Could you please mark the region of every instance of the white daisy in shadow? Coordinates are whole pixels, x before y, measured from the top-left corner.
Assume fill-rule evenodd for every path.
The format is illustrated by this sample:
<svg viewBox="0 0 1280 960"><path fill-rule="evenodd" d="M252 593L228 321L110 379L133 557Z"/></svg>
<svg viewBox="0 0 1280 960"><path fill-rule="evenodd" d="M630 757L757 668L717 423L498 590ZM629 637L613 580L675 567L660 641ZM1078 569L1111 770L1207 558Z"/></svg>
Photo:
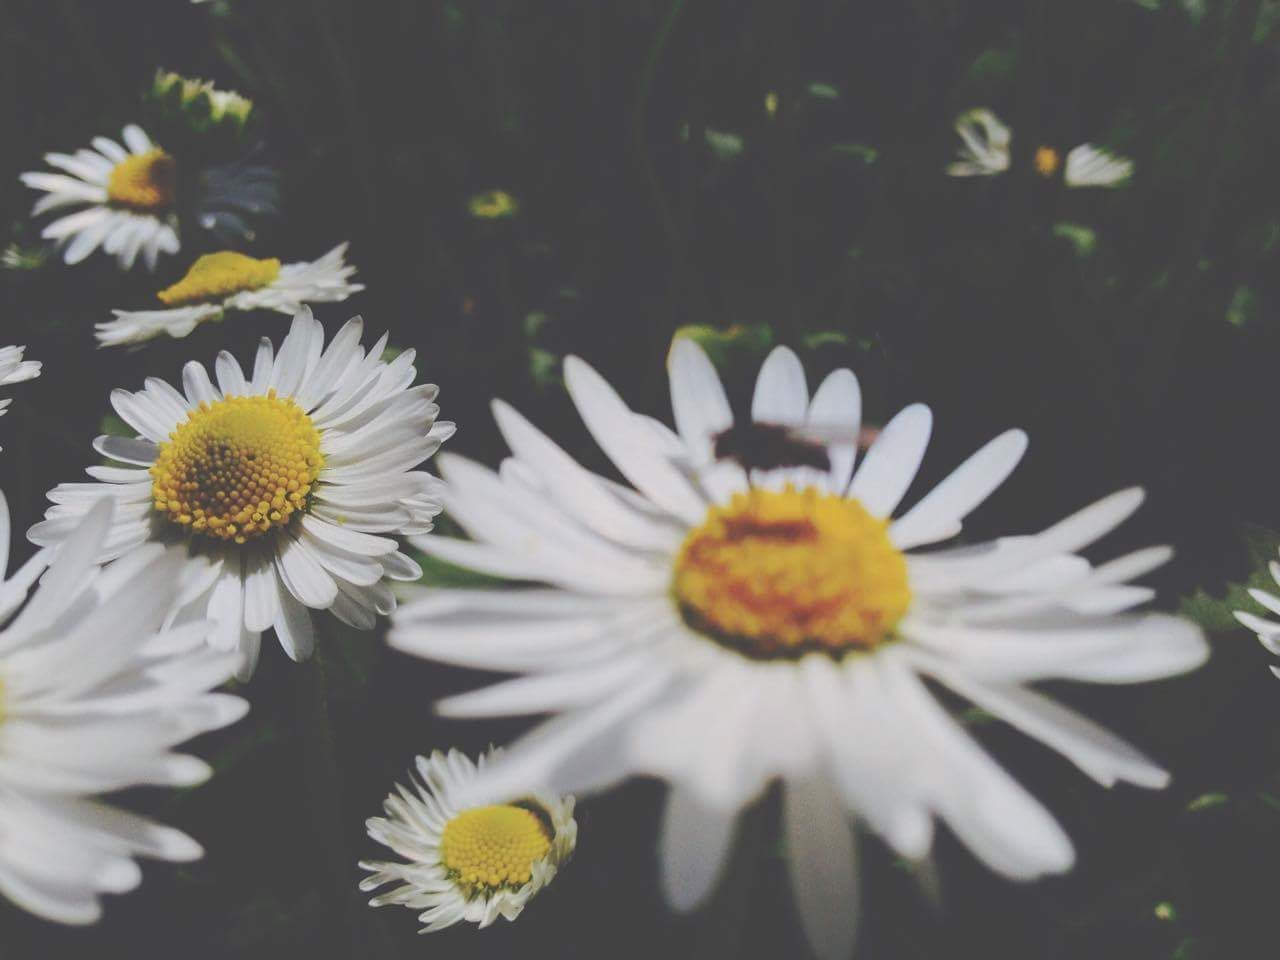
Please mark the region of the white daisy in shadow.
<svg viewBox="0 0 1280 960"><path fill-rule="evenodd" d="M366 352L361 343L363 323L358 317L346 323L326 347L323 328L306 308L296 316L278 354L269 339L261 339L250 376L226 350L215 361L216 386L203 365L191 361L183 368L182 391L155 377L140 391L115 390L110 399L117 414L138 433L138 437L99 436L93 448L122 465L89 467L92 483L62 483L48 494L54 504L28 534L33 543L53 547L61 543L93 504L108 496L118 505L101 560L122 559L151 544L165 544L172 563L183 570L183 588L175 615L179 619L208 617L218 624L210 640L217 648L241 652L240 676L247 679L257 663L261 632L273 627L286 653L296 661L310 656L316 639L310 610L329 610L345 623L366 630L396 605L387 580L418 580L419 566L399 551L394 535L428 532L440 507L434 493L440 482L414 467L430 457L453 432L453 424L437 420L436 385L415 385L414 350L384 361L386 334Z"/></svg>
<svg viewBox="0 0 1280 960"><path fill-rule="evenodd" d="M1054 146L1043 144L1037 146L1031 157L1031 164L1036 174L1044 180L1053 180L1059 177L1067 188L1116 187L1125 185L1133 176L1134 162L1086 142L1068 150L1064 161L1062 152ZM947 174L954 177L991 176L1006 172L1012 165L1012 131L988 108L975 108L960 114L955 123L955 130L962 140L957 159L946 167Z"/></svg>
<svg viewBox="0 0 1280 960"><path fill-rule="evenodd" d="M426 934L466 921L485 928L501 917L513 922L532 898L552 882L559 868L570 858L577 843L573 796L557 797L537 790L510 802L484 804L460 801L460 794L499 752L492 749L475 763L457 749L450 749L447 755L438 751L416 758L417 779L410 775L411 790L398 784L383 804L387 816L367 820L368 835L402 857L403 861L362 861L358 866L372 873L359 884L366 893L390 883L399 885L369 900L372 907L394 904L417 910Z"/></svg>
<svg viewBox="0 0 1280 960"><path fill-rule="evenodd" d="M397 649L443 662L526 675L441 701L439 711L453 718L558 713L519 741L476 782L490 796L517 795L533 783L558 792L602 789L634 774L654 775L672 783L661 841L662 881L671 903L683 910L700 903L713 888L731 845L737 813L776 779L784 782L784 820L794 892L809 938L823 958L850 955L857 907L853 819L877 832L904 858L925 858L939 818L991 868L1020 881L1070 869L1073 846L1052 815L994 762L937 701L923 680L934 680L1056 750L1100 783L1163 787L1168 775L1131 746L1031 687L1044 679L1130 684L1191 671L1209 652L1199 629L1176 617L1128 612L1153 594L1128 582L1169 560L1169 548L1143 549L1095 568L1075 553L1122 523L1143 500L1139 489L1114 494L1033 535L921 552L960 533L961 521L1004 481L1024 453L1027 437L1015 429L996 437L896 519L925 452L933 417L925 405L910 405L889 422L854 470L861 411L859 383L848 369L831 373L811 396L797 355L780 347L762 365L750 413L756 424L833 434L820 465L754 472L715 456L734 420L723 387L703 350L682 337L669 355L676 432L630 410L600 375L577 357L565 361L565 385L593 438L631 487L589 473L513 408L495 401L497 424L513 453L497 473L458 456L440 457L445 507L473 540L418 536L410 541L429 555L496 576L546 585L528 589L417 590L395 615L388 641Z"/></svg>
<svg viewBox="0 0 1280 960"><path fill-rule="evenodd" d="M105 500L83 515L46 571L49 554L42 552L5 580L10 531L7 504L0 494L0 756L0 891L19 906L48 920L71 924L93 923L101 916L100 894L131 891L142 880L135 856L187 862L203 855L200 846L186 834L93 799L95 795L140 785L187 787L205 781L212 771L203 761L172 749L189 738L234 722L248 710L242 698L209 691L230 677L238 658L205 645L213 625L202 621L162 631L162 623L179 586L179 574L158 545L135 551L129 559L102 569L97 562L112 525L112 504Z"/></svg>
<svg viewBox="0 0 1280 960"><path fill-rule="evenodd" d="M44 161L65 173L25 172L19 177L26 186L45 192L32 209L33 217L50 210L73 206L81 208L50 223L41 234L61 246L66 264L80 263L101 246L104 252L116 257L121 269L131 269L140 254L148 270L154 270L160 253L176 253L179 249L178 223L175 212L177 165L173 157L152 142L139 126L129 125L122 130L124 145L104 136L94 137L92 149L79 149L75 154L47 153Z"/></svg>
<svg viewBox="0 0 1280 960"><path fill-rule="evenodd" d="M1256 634L1260 642L1270 653L1280 655L1280 622L1242 610L1233 611L1233 616L1244 626ZM1280 596L1261 589L1251 588L1247 591L1255 602L1273 614L1280 615ZM1273 559L1267 567L1273 579L1280 585L1280 564ZM1280 678L1280 667L1270 666L1271 672Z"/></svg>
<svg viewBox="0 0 1280 960"><path fill-rule="evenodd" d="M113 310L114 320L96 324L95 335L101 346L135 344L164 335L174 338L187 337L200 323L222 320L227 312L263 309L293 315L307 303L341 302L364 287L350 281L356 270L344 260L347 246L344 242L316 261L283 264L276 258L257 259L231 250L200 256L181 280L156 294L167 309L133 311Z"/></svg>
<svg viewBox="0 0 1280 960"><path fill-rule="evenodd" d="M6 346L0 348L0 386L9 385L34 379L40 375L42 366L41 362L23 360L25 346ZM11 398L2 398L0 402L0 416L3 416L11 402Z"/></svg>

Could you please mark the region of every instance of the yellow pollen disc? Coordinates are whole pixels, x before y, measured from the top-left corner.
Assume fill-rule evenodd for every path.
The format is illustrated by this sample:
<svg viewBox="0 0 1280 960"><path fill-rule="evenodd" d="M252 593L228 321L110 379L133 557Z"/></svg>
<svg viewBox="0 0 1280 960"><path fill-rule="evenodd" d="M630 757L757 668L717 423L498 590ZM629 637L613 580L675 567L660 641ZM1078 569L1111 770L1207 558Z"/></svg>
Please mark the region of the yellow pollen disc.
<svg viewBox="0 0 1280 960"><path fill-rule="evenodd" d="M1058 169L1060 162L1059 152L1049 146L1040 146L1036 151L1034 158L1034 166L1038 174L1046 179L1054 176Z"/></svg>
<svg viewBox="0 0 1280 960"><path fill-rule="evenodd" d="M256 259L231 250L202 255L197 259L182 279L156 294L161 301L171 307L222 299L237 293L259 289L270 284L279 276L281 264L278 259Z"/></svg>
<svg viewBox="0 0 1280 960"><path fill-rule="evenodd" d="M887 521L873 517L856 500L788 486L783 492L754 489L737 495L726 506L712 506L704 523L689 533L678 554L672 588L686 620L696 629L753 657L794 657L815 649L837 655L854 649L870 649L885 641L907 610L911 599L905 557L889 542Z"/></svg>
<svg viewBox="0 0 1280 960"><path fill-rule="evenodd" d="M176 188L176 164L175 159L158 147L143 154L133 154L116 164L110 173L107 186L108 199L114 204L144 210L155 210L169 207L174 203Z"/></svg>
<svg viewBox="0 0 1280 960"><path fill-rule="evenodd" d="M534 863L547 855L551 847L551 836L547 824L533 811L517 805L492 805L463 811L445 825L439 845L441 860L449 876L472 896L506 887L517 888L530 881Z"/></svg>
<svg viewBox="0 0 1280 960"><path fill-rule="evenodd" d="M288 522L295 512L306 509L309 495L323 465L319 433L305 412L290 399L278 398L272 390L266 395L226 398L211 404L205 402L169 435L150 471L153 478L152 494L156 510L166 515L172 522L201 535L242 544Z"/></svg>

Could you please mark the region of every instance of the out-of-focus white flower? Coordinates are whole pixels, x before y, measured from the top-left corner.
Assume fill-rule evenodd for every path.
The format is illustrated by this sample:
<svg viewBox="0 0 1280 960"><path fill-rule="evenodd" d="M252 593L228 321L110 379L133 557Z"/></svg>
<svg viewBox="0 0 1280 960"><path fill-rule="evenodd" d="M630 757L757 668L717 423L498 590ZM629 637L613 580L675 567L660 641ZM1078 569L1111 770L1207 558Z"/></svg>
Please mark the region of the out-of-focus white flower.
<svg viewBox="0 0 1280 960"><path fill-rule="evenodd" d="M777 778L784 782L784 830L797 905L810 940L824 958L851 954L857 905L852 817L870 827L904 858L925 857L940 819L983 861L1007 877L1028 880L1072 867L1073 845L1053 816L975 743L924 685L929 678L1048 745L1103 785L1165 786L1168 774L1130 745L1034 689L1049 679L1121 684L1158 679L1194 669L1209 653L1199 628L1177 617L1129 612L1154 594L1129 582L1169 560L1169 548L1147 548L1095 567L1077 553L1127 519L1143 499L1139 489L1116 493L1035 534L938 549L1012 472L1027 446L1025 433L1009 430L985 445L909 509L897 516L929 444L933 414L924 405L910 405L886 424L855 470L861 394L852 371L836 370L810 395L801 361L787 348L774 349L757 377L749 432L805 431L832 438L775 468L748 470L720 456L734 417L713 365L692 339L678 338L668 356L676 431L632 411L600 375L577 357L565 361L565 384L587 428L630 487L589 472L511 407L495 401L495 418L513 454L497 473L459 456L441 456L442 501L473 542L431 535L410 540L431 556L506 579L546 584L528 589L417 589L394 616L389 642L400 650L439 661L524 675L442 701L438 709L451 718L555 713L478 776L475 788L490 797L516 796L535 784L557 792L600 789L632 775L660 776L672 783L660 847L666 895L679 909L696 905L712 890L732 844L736 814Z"/></svg>
<svg viewBox="0 0 1280 960"><path fill-rule="evenodd" d="M213 624L198 622L167 630L161 627L178 591L180 574L158 544L137 550L127 559L103 568L97 562L112 528L113 503L103 499L78 520L55 559L44 550L5 581L9 538L8 506L0 494L0 739L0 892L31 913L70 925L95 922L101 914L100 894L131 891L142 880L135 856L187 862L203 855L200 846L184 833L100 802L94 796L140 785L192 786L211 775L207 763L173 749L192 736L230 724L247 712L247 703L238 697L209 691L232 675L237 657L205 645ZM29 590L44 573L26 605Z"/></svg>

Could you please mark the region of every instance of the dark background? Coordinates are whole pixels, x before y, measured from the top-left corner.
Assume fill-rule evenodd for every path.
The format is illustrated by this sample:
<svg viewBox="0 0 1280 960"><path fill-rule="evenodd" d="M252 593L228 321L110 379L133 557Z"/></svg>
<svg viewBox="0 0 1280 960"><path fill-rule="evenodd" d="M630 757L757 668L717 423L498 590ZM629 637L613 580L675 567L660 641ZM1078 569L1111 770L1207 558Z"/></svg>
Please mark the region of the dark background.
<svg viewBox="0 0 1280 960"><path fill-rule="evenodd" d="M663 359L674 329L685 324L750 328L723 371L744 404L766 339L797 347L813 383L838 364L856 369L873 423L915 399L933 404L938 426L915 496L993 434L1017 424L1034 440L1020 471L966 529L969 536L1035 530L1120 485L1145 484L1149 503L1103 550L1172 541L1179 558L1155 580L1167 610L1199 586L1215 596L1251 571L1240 525L1280 526L1275 464L1280 225L1280 42L1274 4L1206 1L1201 13L1172 2L713 2L537 3L418 0L232 0L214 3L3 0L0 4L0 243L40 244L18 173L146 116L139 97L158 65L214 79L256 99L266 159L282 171L282 218L263 225L249 252L299 261L347 239L366 292L315 311L331 331L354 312L418 353L421 378L441 384L443 415L461 425L449 447L495 464L503 452L486 403L503 395L592 465L601 465L556 378L558 358L570 351L590 359L636 409L669 417ZM770 801L755 815L720 895L702 915L677 919L661 906L653 852L662 788L639 782L581 804L578 856L517 923L417 937L411 910L364 908L355 859L383 855L361 826L418 752L507 741L522 724L455 724L432 717L431 701L483 678L390 653L376 636L341 634L328 618L320 666L294 667L268 637L243 722L196 745L219 775L193 792L143 791L122 800L190 830L209 851L198 865L149 865L141 891L108 901L105 921L90 930L59 929L7 908L0 917L0 957L415 957L803 956ZM1167 792L1099 789L1062 760L995 723L974 731L1064 822L1080 850L1075 872L1025 887L997 879L943 834L932 896L872 838L865 841L862 957L1242 958L1274 956L1274 877L1280 857L1280 690L1249 633L1217 632L1212 663L1192 677L1146 687L1053 690L1146 747L1176 774ZM41 515L46 488L81 476L113 386L135 387L228 347L245 360L259 335L282 336L286 317L242 314L137 352L95 351L90 328L114 307L138 308L184 271L205 240L187 228L181 255L125 276L102 254L75 268L0 269L0 343L27 343L45 375L5 392L16 400L0 426L0 478L20 531ZM1022 172L1033 147L1090 140L1135 158L1138 174L1129 189L1063 191ZM955 114L977 104L991 106L1015 129L1015 173L990 180L949 180ZM471 219L466 198L496 186L520 199L520 216L500 222ZM325 700L335 733L332 777L317 776L312 725ZM704 130L739 133L744 150L727 159L702 146ZM1055 224L1094 230L1092 249L1078 250ZM815 81L836 88L835 100L809 92Z"/></svg>

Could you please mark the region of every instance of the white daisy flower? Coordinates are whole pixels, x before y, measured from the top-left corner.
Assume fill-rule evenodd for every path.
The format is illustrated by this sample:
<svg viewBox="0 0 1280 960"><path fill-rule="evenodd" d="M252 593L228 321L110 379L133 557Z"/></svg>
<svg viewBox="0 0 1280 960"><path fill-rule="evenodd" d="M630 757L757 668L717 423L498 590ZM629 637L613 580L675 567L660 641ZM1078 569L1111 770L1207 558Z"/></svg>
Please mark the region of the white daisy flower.
<svg viewBox="0 0 1280 960"><path fill-rule="evenodd" d="M395 904L422 911L418 919L426 925L421 933L435 932L465 920L486 928L500 916L513 922L533 897L552 882L558 870L573 854L577 837L573 796L557 797L537 790L509 803L460 802L459 795L499 752L492 749L475 763L456 748L446 755L436 750L430 758L416 757L417 780L410 774L411 790L396 783L396 791L383 802L387 816L367 820L368 835L409 862L361 861L359 867L373 873L359 883L366 893L391 882L400 885L369 900L372 907Z"/></svg>
<svg viewBox="0 0 1280 960"><path fill-rule="evenodd" d="M136 551L126 560L103 569L96 562L112 526L112 503L104 500L80 519L46 572L47 552L43 551L4 581L10 531L7 504L0 494L0 770L0 893L30 912L56 922L85 925L101 917L100 894L131 891L142 879L135 856L187 862L203 855L199 844L183 833L98 801L93 796L139 785L192 786L209 777L208 764L172 749L192 736L231 724L248 710L245 700L209 690L231 677L236 657L210 649L204 642L213 625L199 622L158 633L179 584L179 574L158 545ZM23 608L31 587L43 572L42 580Z"/></svg>
<svg viewBox="0 0 1280 960"><path fill-rule="evenodd" d="M1025 451L1027 436L1014 429L992 440L907 511L894 518L923 458L933 419L927 406L911 405L887 423L854 472L862 401L851 371L834 371L811 397L796 354L781 347L768 356L757 381L751 412L754 423L834 435L816 466L755 471L752 484L741 466L716 457L734 417L713 366L698 345L681 337L669 355L676 432L631 411L600 375L577 357L565 361L565 384L591 435L634 490L586 471L514 409L498 400L494 415L513 454L498 474L458 456L441 457L442 502L475 542L432 536L411 539L426 554L500 577L547 585L529 590L422 590L395 615L388 640L398 650L468 667L528 674L438 704L451 718L559 713L520 741L477 784L493 796L515 795L533 782L559 792L599 789L638 773L672 782L661 843L664 888L676 908L691 908L711 891L730 847L736 814L776 778L785 781L785 829L797 902L811 941L823 957L849 956L857 896L850 817L863 821L906 858L928 854L937 817L994 870L1024 881L1072 867L1073 845L1050 813L1002 770L933 697L922 678L930 678L1052 747L1100 783L1164 787L1168 774L1127 744L1031 687L1048 678L1128 684L1192 670L1208 656L1199 628L1176 617L1125 612L1153 595L1128 581L1166 562L1169 548L1144 549L1095 568L1075 553L1120 524L1143 500L1136 488L1112 495L1036 534L919 553L959 533L962 520L1005 480Z"/></svg>
<svg viewBox="0 0 1280 960"><path fill-rule="evenodd" d="M1244 626L1255 633L1263 646L1271 653L1280 655L1280 622L1259 616L1246 611L1238 610L1233 612L1233 616ZM1247 591L1257 603L1272 613L1280 615L1280 596L1260 589L1251 588ZM1273 560L1269 564L1269 571L1276 582L1280 585L1280 564ZM1280 667L1270 666L1271 672L1280 678Z"/></svg>
<svg viewBox="0 0 1280 960"><path fill-rule="evenodd" d="M181 280L156 294L167 309L137 311L113 310L114 320L96 324L96 339L104 346L139 343L165 334L176 339L189 335L201 322L221 320L227 311L271 310L292 315L308 303L341 302L364 286L349 281L356 269L345 261L347 244L342 243L316 261L281 265L279 259L256 259L237 252L225 251L200 256Z"/></svg>
<svg viewBox="0 0 1280 960"><path fill-rule="evenodd" d="M100 436L93 445L100 454L127 466L96 466L87 470L96 482L61 484L48 494L54 504L28 534L35 544L59 545L93 504L107 496L119 505L100 559L126 558L153 543L166 544L171 562L185 571L178 619L207 617L218 624L210 642L221 649L240 650L239 677L248 678L256 665L261 633L272 626L289 657L301 661L313 651L314 631L310 610L330 610L345 623L368 630L396 604L387 580L416 580L422 572L389 535L425 533L440 509L434 493L440 481L413 468L432 455L454 430L453 424L437 420L436 385L411 386L416 376L412 349L385 363L386 334L366 353L361 344L363 322L351 319L325 348L323 328L306 307L295 319L277 355L268 339L261 340L250 377L227 351L215 361L216 387L203 366L191 361L183 369L183 392L154 377L139 391L114 390L110 402L139 437Z"/></svg>
<svg viewBox="0 0 1280 960"><path fill-rule="evenodd" d="M994 175L1008 170L1011 160L1011 131L988 108L974 108L960 115L955 122L955 130L964 143L958 152L958 159L949 165L946 172L950 175L958 177Z"/></svg>
<svg viewBox="0 0 1280 960"><path fill-rule="evenodd" d="M1007 171L1011 164L1011 130L988 108L976 108L961 114L956 121L955 128L963 143L958 153L959 159L950 164L946 171L949 175L959 177L996 175ZM1067 151L1065 165L1060 150L1048 145L1039 145L1032 156L1033 169L1042 179L1051 180L1061 174L1064 185L1069 188L1122 186L1131 178L1134 167L1133 162L1086 143Z"/></svg>
<svg viewBox="0 0 1280 960"><path fill-rule="evenodd" d="M1068 151L1064 173L1064 182L1067 187L1121 187L1132 177L1134 165L1131 160L1113 154L1089 144L1082 144Z"/></svg>
<svg viewBox="0 0 1280 960"><path fill-rule="evenodd" d="M41 234L63 246L66 264L80 263L98 248L116 257L121 269L131 269L140 253L148 269L154 270L160 252L174 254L180 249L175 204L177 167L174 158L152 142L138 125L129 125L123 129L124 146L107 137L95 137L92 149L81 149L74 154L46 153L45 161L66 173L26 172L19 177L26 186L46 192L33 207L33 217L55 208L74 206L83 208L53 221Z"/></svg>
<svg viewBox="0 0 1280 960"><path fill-rule="evenodd" d="M34 379L40 375L42 364L37 361L23 361L24 346L6 346L0 348L0 386L12 384ZM3 416L11 402L11 398L2 398L0 402L0 416Z"/></svg>

